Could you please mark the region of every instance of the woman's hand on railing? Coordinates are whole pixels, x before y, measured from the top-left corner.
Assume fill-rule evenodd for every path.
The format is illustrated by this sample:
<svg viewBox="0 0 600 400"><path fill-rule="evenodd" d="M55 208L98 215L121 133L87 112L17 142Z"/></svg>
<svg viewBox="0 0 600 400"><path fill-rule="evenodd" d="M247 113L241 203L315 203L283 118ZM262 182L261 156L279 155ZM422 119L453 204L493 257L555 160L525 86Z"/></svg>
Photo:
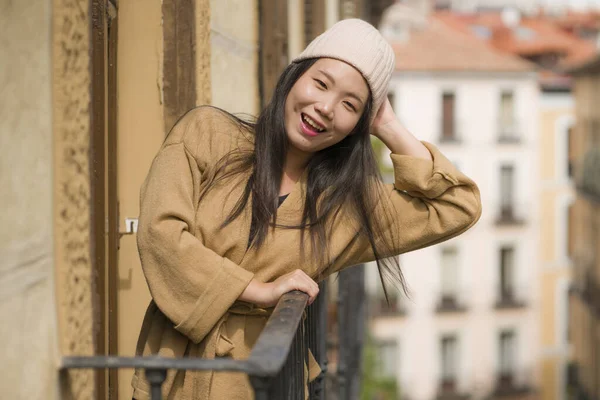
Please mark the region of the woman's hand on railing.
<svg viewBox="0 0 600 400"><path fill-rule="evenodd" d="M306 293L309 297L308 304L312 304L319 292L318 284L303 271L297 269L280 277L272 282L264 283L253 279L241 295L240 294L239 300L255 304L261 307L270 307L275 306L282 295L294 290L298 290Z"/></svg>

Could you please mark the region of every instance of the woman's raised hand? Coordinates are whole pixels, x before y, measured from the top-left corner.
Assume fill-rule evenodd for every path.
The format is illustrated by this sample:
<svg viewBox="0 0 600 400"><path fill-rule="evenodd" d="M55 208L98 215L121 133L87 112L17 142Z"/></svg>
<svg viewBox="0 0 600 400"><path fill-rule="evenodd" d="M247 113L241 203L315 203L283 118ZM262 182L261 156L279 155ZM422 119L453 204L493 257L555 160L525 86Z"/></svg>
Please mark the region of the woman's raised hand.
<svg viewBox="0 0 600 400"><path fill-rule="evenodd" d="M305 273L298 269L295 270L280 277L273 282L265 283L253 279L244 292L240 295L239 300L255 304L262 307L270 307L275 306L282 295L294 290L298 290L306 293L309 297L308 304L312 304L319 292L318 284Z"/></svg>
<svg viewBox="0 0 600 400"><path fill-rule="evenodd" d="M387 96L384 102L379 109L372 123L371 128L371 134L378 137L384 127L392 122L399 121Z"/></svg>

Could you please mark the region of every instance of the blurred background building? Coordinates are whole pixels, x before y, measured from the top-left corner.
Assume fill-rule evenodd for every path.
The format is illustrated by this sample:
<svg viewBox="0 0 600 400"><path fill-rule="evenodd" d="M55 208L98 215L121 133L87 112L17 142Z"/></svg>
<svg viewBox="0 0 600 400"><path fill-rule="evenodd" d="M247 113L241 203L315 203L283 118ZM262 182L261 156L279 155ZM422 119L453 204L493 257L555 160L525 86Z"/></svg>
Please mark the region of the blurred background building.
<svg viewBox="0 0 600 400"><path fill-rule="evenodd" d="M402 256L401 261L412 290L412 300L402 303L407 315L400 318L377 318L373 327L375 337L390 341L395 339L399 350L399 385L403 395L411 399L487 397L499 392L530 393L536 384L533 374L539 354L539 290L535 284L539 272L538 225L540 209L538 169L539 149L539 100L535 65L516 56L501 52L472 36L450 26L432 12L415 16L413 25L398 23L411 13L404 5L399 4L387 10L380 27L396 49L397 67L391 91L396 109L404 123L422 139L434 143L463 171L479 183L485 208L480 221L472 230L449 242Z"/></svg>
<svg viewBox="0 0 600 400"><path fill-rule="evenodd" d="M570 299L570 322L569 329L571 342L573 346L572 361L568 376L569 393L576 399L594 399L600 397L600 255L600 110L598 106L600 99L600 57L596 57L571 70L575 78L576 108L575 114L576 120L573 144L573 156L576 180L576 197L571 214L572 226L569 239L569 253L573 261L573 280Z"/></svg>
<svg viewBox="0 0 600 400"><path fill-rule="evenodd" d="M381 373L394 377L405 399L453 398L492 398L496 397L566 399L570 349L568 333L568 296L571 266L569 249L574 196L573 176L576 163L574 145L575 106L571 76L564 71L590 58L598 51L599 13L566 11L566 3L540 7L540 2L448 1L427 2L405 1L388 8L379 27L397 50L397 67L390 93L394 108L409 128L423 139L437 144L452 161L480 184L484 207L482 219L473 230L452 241L400 257L413 292L411 300L395 299L392 307L385 307L382 293L371 268L367 268L371 307L371 330L380 353Z"/></svg>

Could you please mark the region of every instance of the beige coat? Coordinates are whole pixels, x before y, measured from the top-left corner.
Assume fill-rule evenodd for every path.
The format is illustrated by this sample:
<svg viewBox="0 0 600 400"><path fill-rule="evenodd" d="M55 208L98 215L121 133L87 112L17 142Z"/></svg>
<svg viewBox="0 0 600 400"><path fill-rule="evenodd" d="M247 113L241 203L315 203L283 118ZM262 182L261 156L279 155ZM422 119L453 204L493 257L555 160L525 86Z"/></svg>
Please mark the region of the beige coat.
<svg viewBox="0 0 600 400"><path fill-rule="evenodd" d="M200 107L189 112L177 123L158 153L141 190L141 206L138 235L138 246L143 269L153 299L145 316L138 343L137 355L156 354L167 357L220 357L247 358L268 317L268 312L236 300L253 278L267 282L300 267L310 276L316 277L319 267L300 258L300 234L297 230L273 229L260 250L247 249L251 217L249 206L238 219L223 229L219 228L240 195L244 185L243 176L237 184L224 184L212 189L200 203L199 194L207 176L218 160L230 150L241 147L252 148L251 140L222 112L211 107ZM395 185L386 185L384 194L392 206L393 218L384 228L393 240L395 254L399 254L442 242L464 232L478 220L481 212L480 195L475 183L455 168L433 145L424 143L434 157L432 161L401 155L391 155L395 173ZM167 399L252 399L253 395L247 377L240 373L170 371L162 391ZM325 275L374 258L368 242L357 235L358 226L347 217L335 220L329 251L332 263L325 271ZM300 223L306 180L304 175L278 210L278 224L295 224ZM136 371L133 382L135 399L149 399L149 387L142 371ZM311 380L320 371L311 359L309 365Z"/></svg>

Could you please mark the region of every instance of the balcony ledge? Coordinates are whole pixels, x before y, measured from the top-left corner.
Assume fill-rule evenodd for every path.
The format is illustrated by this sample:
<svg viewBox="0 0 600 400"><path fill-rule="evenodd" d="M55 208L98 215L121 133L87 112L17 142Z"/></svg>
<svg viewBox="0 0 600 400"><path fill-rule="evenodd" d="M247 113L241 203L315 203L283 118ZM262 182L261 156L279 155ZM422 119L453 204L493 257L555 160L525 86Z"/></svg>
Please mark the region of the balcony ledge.
<svg viewBox="0 0 600 400"><path fill-rule="evenodd" d="M498 310L515 309L524 308L527 306L525 302L524 301L512 298L502 298L497 300L494 306L494 308Z"/></svg>
<svg viewBox="0 0 600 400"><path fill-rule="evenodd" d="M497 141L498 144L502 144L517 145L522 143L522 139L520 136L516 135L510 135L506 134L508 135L502 135L498 136Z"/></svg>
<svg viewBox="0 0 600 400"><path fill-rule="evenodd" d="M521 226L525 224L525 220L521 218L519 218L515 216L501 216L496 218L496 225L499 226Z"/></svg>

